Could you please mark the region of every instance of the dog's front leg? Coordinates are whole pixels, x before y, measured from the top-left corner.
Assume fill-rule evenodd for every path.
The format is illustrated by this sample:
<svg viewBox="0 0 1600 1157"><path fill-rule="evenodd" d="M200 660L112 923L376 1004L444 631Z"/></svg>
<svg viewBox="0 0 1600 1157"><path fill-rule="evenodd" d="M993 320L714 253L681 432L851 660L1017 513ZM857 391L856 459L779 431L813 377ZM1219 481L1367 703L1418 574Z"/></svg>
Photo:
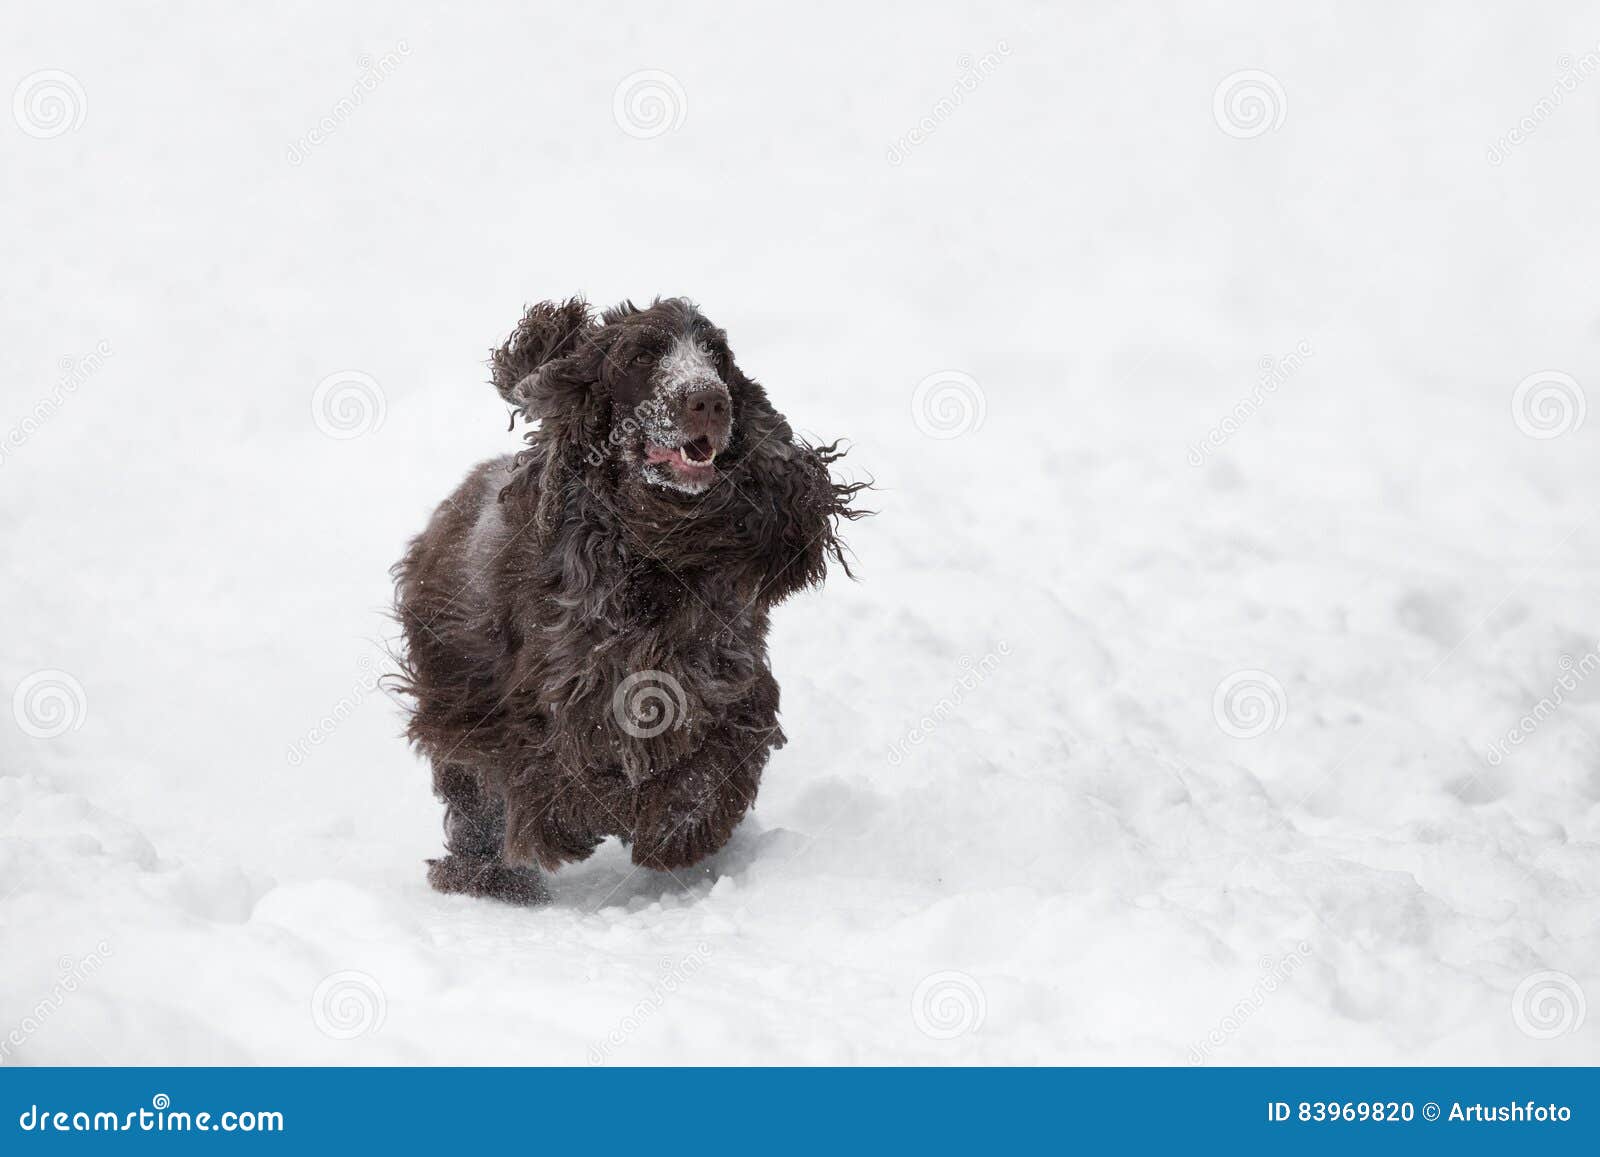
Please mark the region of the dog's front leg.
<svg viewBox="0 0 1600 1157"><path fill-rule="evenodd" d="M725 846L740 820L755 800L761 773L769 754L771 739L762 735L718 729L703 747L668 771L648 777L634 792L632 862L663 871L686 868Z"/></svg>
<svg viewBox="0 0 1600 1157"><path fill-rule="evenodd" d="M619 771L603 774L594 771L558 774L542 766L531 768L507 786L504 855L509 862L527 865L537 864L552 872L564 864L586 860L606 836L627 834L630 800L627 781Z"/></svg>
<svg viewBox="0 0 1600 1157"><path fill-rule="evenodd" d="M435 792L446 803L445 828L446 855L428 861L428 878L433 887L440 892L491 898L517 904L530 905L545 903L549 896L536 869L507 863L501 854L505 828L505 807L496 794L484 788L470 768L457 764L445 764L435 769Z"/></svg>

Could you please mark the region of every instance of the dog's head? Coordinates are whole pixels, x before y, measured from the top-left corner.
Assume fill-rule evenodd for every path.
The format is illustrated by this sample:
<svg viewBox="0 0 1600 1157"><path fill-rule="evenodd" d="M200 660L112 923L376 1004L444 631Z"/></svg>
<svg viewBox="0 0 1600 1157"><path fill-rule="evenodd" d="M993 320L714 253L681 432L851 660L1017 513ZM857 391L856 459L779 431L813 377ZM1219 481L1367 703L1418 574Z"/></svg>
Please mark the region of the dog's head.
<svg viewBox="0 0 1600 1157"><path fill-rule="evenodd" d="M717 479L717 457L728 453L738 421L733 391L738 382L725 334L684 299L667 299L641 310L629 303L605 312L601 380L611 408L606 445L642 483L692 495L704 492Z"/></svg>
<svg viewBox="0 0 1600 1157"><path fill-rule="evenodd" d="M581 299L532 305L510 338L492 356L493 380L502 397L527 420L538 420L515 476L502 493L537 491L532 524L539 538L548 542L574 511L594 503L641 526L681 526L690 517L703 533L679 535L672 544L677 554L703 561L711 544L729 548L757 573L759 595L769 604L823 578L827 556L844 561L835 523L863 516L850 499L869 484L833 482L828 467L841 455L836 444L812 446L796 438L787 420L772 407L762 386L739 370L724 333L685 298L657 299L646 309L626 302L595 316Z"/></svg>
<svg viewBox="0 0 1600 1157"><path fill-rule="evenodd" d="M669 297L642 309L626 301L596 318L581 299L531 306L514 333L491 358L494 383L504 399L541 426L535 436L542 503L558 503L565 482L580 472L594 474L609 486L647 489L656 498L686 500L703 494L736 464L747 446L791 439L788 425L771 407L762 388L738 369L724 333L686 299Z"/></svg>

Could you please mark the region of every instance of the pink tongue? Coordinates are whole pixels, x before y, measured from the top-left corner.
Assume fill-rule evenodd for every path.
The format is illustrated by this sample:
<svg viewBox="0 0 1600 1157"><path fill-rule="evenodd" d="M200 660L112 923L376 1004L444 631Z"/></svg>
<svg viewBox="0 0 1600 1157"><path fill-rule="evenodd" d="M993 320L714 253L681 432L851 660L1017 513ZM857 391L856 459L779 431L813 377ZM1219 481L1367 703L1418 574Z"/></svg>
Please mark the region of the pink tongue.
<svg viewBox="0 0 1600 1157"><path fill-rule="evenodd" d="M682 458L677 450L669 449L652 444L648 444L646 448L646 462L661 462L670 463L680 469L704 469L708 467L709 463Z"/></svg>

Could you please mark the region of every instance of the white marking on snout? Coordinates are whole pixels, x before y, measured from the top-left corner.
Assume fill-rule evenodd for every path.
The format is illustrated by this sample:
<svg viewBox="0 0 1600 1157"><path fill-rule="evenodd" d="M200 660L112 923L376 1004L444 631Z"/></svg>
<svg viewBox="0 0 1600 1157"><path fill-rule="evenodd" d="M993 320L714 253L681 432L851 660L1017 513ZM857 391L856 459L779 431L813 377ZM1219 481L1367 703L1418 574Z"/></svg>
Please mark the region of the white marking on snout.
<svg viewBox="0 0 1600 1157"><path fill-rule="evenodd" d="M671 349L660 361L657 372L658 388L662 394L675 398L696 387L722 383L712 356L702 344L689 337L678 337Z"/></svg>
<svg viewBox="0 0 1600 1157"><path fill-rule="evenodd" d="M635 408L635 417L650 442L675 449L684 437L677 420L682 398L695 388L724 387L711 352L690 337L679 337L658 363L650 395Z"/></svg>

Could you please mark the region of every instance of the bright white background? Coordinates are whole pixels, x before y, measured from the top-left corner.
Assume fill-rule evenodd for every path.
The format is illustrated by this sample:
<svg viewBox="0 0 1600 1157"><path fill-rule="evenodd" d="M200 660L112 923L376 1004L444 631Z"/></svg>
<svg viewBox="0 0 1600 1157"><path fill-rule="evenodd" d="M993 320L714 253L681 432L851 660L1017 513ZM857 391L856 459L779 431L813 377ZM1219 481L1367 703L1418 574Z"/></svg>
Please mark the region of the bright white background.
<svg viewBox="0 0 1600 1157"><path fill-rule="evenodd" d="M1597 1063L1600 1050L1600 672L1582 676L1600 641L1600 413L1597 213L1600 16L1579 2L1480 11L1355 3L1317 14L1264 3L1196 6L825 4L760 12L702 5L392 4L34 5L10 13L0 53L0 143L0 1062ZM421 860L437 851L439 810L380 690L390 562L471 463L516 445L481 362L529 299L693 296L803 432L853 439L853 476L876 478L878 517L851 529L861 574L780 609L771 646L789 735L735 844L693 874L635 873L617 844L555 878L553 906L526 911L429 893ZM1297 347L1311 351L1203 453L1195 449ZM1497 764L1489 750L1565 681L1574 685ZM616 107L618 86L645 69L667 106ZM1263 105L1215 103L1224 79L1243 71ZM1512 404L1528 377L1557 389L1538 407ZM357 391L318 409L328 377Z"/></svg>

